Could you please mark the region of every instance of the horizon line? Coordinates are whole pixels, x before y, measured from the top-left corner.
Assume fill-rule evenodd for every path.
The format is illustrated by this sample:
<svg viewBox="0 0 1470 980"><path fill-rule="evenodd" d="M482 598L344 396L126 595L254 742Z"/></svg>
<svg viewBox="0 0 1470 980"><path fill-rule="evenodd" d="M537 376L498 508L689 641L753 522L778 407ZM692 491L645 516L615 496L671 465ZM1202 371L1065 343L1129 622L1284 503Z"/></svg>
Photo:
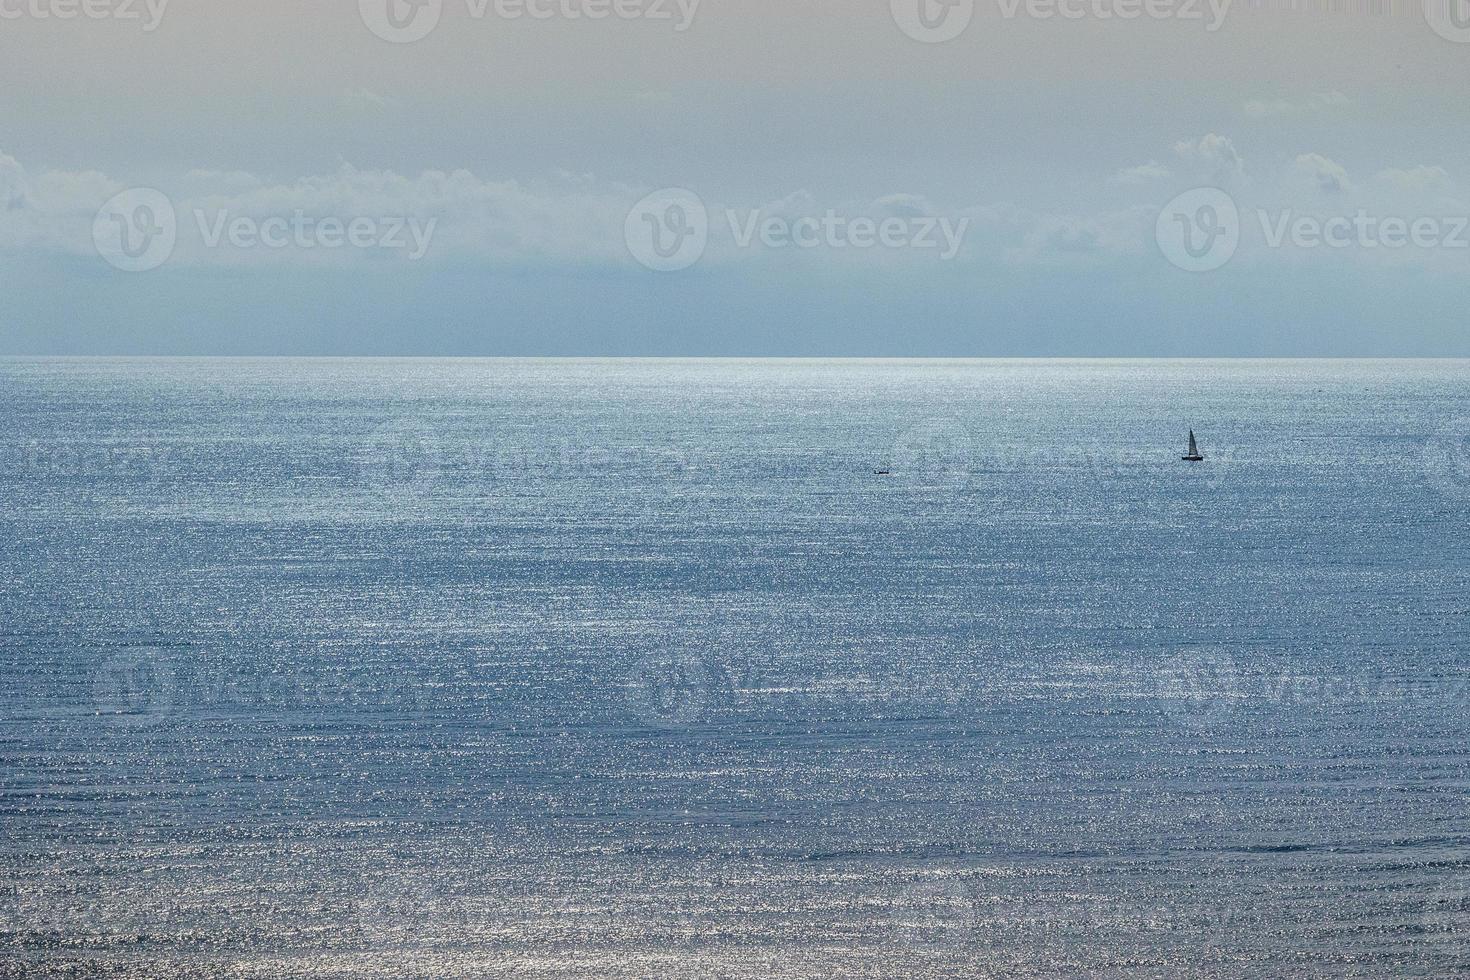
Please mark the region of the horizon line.
<svg viewBox="0 0 1470 980"><path fill-rule="evenodd" d="M0 361L43 360L258 360L456 361L846 361L921 362L930 361L1331 361L1470 361L1470 355L1416 355L1394 354L1373 355L1289 354L1263 355L1187 355L1165 354L1095 355L750 355L648 354L619 355L607 354L526 354L504 355L454 354L118 354L114 353L70 354L41 353L37 354L0 353Z"/></svg>

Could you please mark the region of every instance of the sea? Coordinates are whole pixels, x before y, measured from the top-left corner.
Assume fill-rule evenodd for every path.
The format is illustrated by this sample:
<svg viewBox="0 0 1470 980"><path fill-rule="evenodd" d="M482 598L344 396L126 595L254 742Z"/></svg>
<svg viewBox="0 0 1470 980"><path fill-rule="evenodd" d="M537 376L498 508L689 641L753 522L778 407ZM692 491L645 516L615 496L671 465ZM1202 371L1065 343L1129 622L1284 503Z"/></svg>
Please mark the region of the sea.
<svg viewBox="0 0 1470 980"><path fill-rule="evenodd" d="M0 976L148 978L1101 978L1466 976L1470 964L1470 361L395 359L0 359ZM1182 462L1193 429L1206 461Z"/></svg>

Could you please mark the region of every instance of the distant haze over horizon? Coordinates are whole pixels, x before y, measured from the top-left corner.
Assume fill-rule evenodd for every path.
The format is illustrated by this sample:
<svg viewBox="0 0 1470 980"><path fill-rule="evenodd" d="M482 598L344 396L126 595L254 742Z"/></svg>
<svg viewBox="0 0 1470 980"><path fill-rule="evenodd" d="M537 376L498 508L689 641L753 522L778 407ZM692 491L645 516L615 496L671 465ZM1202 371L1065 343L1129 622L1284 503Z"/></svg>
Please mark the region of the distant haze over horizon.
<svg viewBox="0 0 1470 980"><path fill-rule="evenodd" d="M153 0L107 16L64 18L57 0L0 5L0 354L520 356L1470 356L1470 104L1470 28L1415 3L1389 13L1297 11L1240 2L1154 3L1138 15L1126 0L961 0L951 9L930 0L723 4L710 0L528 0L517 2L338 0L305 8L279 0L204 8Z"/></svg>

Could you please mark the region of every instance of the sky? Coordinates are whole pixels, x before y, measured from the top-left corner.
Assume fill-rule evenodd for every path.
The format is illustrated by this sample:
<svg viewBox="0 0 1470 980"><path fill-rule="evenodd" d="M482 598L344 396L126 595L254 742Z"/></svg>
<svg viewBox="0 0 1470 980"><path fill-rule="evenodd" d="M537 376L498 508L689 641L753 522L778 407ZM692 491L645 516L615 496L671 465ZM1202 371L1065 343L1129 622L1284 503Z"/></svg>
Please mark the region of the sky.
<svg viewBox="0 0 1470 980"><path fill-rule="evenodd" d="M1187 0L322 0L309 5L285 0L0 0L0 354L948 356L1470 356L1470 0L1324 5Z"/></svg>

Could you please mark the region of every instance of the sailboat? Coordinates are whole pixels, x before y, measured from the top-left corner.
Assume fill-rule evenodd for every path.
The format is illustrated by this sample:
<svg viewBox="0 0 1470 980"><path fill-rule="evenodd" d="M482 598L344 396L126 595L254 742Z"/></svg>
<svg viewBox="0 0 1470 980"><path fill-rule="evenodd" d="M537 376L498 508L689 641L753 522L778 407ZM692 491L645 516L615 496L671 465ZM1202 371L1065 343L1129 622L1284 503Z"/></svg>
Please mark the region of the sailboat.
<svg viewBox="0 0 1470 980"><path fill-rule="evenodd" d="M1204 456L1200 454L1194 432L1190 429L1189 436L1189 443L1188 454L1182 457L1182 461L1195 462L1199 462L1204 461Z"/></svg>

